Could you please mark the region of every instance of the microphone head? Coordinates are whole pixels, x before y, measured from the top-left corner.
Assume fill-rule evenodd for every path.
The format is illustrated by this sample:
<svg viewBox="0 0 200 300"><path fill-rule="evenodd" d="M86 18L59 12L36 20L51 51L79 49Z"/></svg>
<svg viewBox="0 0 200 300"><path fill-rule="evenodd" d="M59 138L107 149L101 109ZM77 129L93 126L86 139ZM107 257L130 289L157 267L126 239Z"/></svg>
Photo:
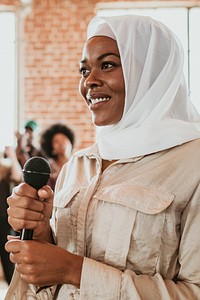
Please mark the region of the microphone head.
<svg viewBox="0 0 200 300"><path fill-rule="evenodd" d="M42 157L37 156L30 158L25 164L23 170L23 176L24 182L25 182L30 185L37 190L38 190L45 185L46 185L50 177L51 173L51 169L48 161Z"/></svg>

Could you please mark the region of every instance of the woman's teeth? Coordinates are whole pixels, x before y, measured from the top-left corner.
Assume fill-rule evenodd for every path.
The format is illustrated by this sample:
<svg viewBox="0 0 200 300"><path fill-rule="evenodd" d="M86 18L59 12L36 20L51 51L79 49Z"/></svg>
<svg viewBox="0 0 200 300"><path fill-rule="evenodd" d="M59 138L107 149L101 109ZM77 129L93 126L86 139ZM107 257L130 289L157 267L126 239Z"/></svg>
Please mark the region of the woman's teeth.
<svg viewBox="0 0 200 300"><path fill-rule="evenodd" d="M108 97L106 98L102 98L90 99L90 101L93 105L94 104L101 102L110 100L110 98Z"/></svg>

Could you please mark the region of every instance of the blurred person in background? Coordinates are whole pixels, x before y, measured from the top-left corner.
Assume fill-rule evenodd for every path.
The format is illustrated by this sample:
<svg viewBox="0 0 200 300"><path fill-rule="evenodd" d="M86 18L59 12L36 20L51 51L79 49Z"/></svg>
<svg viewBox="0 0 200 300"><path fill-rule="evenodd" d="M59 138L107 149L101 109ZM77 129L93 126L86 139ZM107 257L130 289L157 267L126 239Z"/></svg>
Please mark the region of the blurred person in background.
<svg viewBox="0 0 200 300"><path fill-rule="evenodd" d="M56 181L59 173L62 167L69 159L72 153L73 147L74 149L75 139L75 135L73 131L70 127L65 125L61 123L56 123L47 128L42 134L41 137L41 150L43 151L42 155L46 157L50 164L51 168L51 175L50 179L48 183L54 191Z"/></svg>
<svg viewBox="0 0 200 300"><path fill-rule="evenodd" d="M3 269L6 282L9 284L11 280L14 269L14 264L10 261L8 253L5 249L5 244L7 241L7 235L11 234L15 234L11 228L8 222L7 207L8 209L7 201L7 197L10 196L12 188L16 185L20 183L22 179L22 172L21 167L17 159L16 154L14 148L9 146L10 147L5 147L5 151L1 154L0 161L0 256Z"/></svg>
<svg viewBox="0 0 200 300"><path fill-rule="evenodd" d="M38 145L37 144L37 136L38 124L35 120L30 120L24 123L24 132L22 133L19 131L16 132L17 143L16 152L17 157L21 167L23 167L26 161L30 158L34 156L42 156Z"/></svg>

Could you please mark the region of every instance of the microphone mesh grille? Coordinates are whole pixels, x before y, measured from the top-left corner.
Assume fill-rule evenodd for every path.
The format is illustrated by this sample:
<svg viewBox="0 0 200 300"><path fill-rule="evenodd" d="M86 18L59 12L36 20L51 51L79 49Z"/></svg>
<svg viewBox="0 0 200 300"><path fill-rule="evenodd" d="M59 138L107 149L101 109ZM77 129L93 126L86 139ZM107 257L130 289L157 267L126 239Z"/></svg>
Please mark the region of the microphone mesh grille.
<svg viewBox="0 0 200 300"><path fill-rule="evenodd" d="M24 167L24 171L30 171L46 173L51 173L50 166L47 160L42 157L36 156L31 158L25 163Z"/></svg>
<svg viewBox="0 0 200 300"><path fill-rule="evenodd" d="M25 182L33 187L38 190L39 189L43 186L46 185L50 177L51 171L50 165L49 164L47 160L42 157L36 156L31 158L25 163L24 167L23 172L24 183Z"/></svg>

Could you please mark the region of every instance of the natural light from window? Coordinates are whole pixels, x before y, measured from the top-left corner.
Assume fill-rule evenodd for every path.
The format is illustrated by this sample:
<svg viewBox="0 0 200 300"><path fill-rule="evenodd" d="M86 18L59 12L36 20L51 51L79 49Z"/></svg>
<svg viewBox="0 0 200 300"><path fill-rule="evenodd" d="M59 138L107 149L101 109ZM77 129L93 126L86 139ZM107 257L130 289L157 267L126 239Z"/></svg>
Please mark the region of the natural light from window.
<svg viewBox="0 0 200 300"><path fill-rule="evenodd" d="M15 117L14 119L15 111L15 14L10 12L0 12L0 66L0 107L1 105L0 114L0 150L2 151L6 145L12 145L14 138L14 125Z"/></svg>

